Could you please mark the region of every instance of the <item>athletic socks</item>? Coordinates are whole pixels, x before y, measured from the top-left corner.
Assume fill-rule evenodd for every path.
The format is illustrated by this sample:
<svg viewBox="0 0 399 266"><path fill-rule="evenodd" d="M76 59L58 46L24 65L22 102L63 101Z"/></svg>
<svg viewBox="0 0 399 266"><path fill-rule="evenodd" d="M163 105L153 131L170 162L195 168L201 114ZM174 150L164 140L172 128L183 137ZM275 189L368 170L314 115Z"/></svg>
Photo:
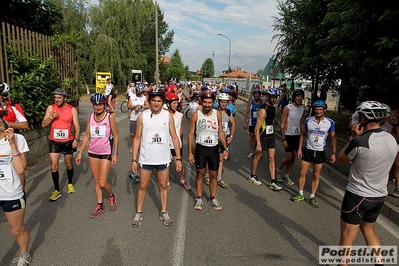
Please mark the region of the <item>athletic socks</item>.
<svg viewBox="0 0 399 266"><path fill-rule="evenodd" d="M72 184L72 181L74 172L74 168L70 168L72 169L67 169L68 184Z"/></svg>
<svg viewBox="0 0 399 266"><path fill-rule="evenodd" d="M55 190L60 191L59 184L59 172L57 171L55 172L53 172L51 173L54 186Z"/></svg>

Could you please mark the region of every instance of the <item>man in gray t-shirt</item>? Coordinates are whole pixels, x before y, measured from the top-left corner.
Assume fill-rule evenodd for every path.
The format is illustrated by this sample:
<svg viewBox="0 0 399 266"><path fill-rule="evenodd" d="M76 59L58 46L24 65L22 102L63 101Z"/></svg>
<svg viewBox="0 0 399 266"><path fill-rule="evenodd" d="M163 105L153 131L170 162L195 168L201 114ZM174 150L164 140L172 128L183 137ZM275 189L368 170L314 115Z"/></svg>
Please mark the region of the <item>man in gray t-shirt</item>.
<svg viewBox="0 0 399 266"><path fill-rule="evenodd" d="M397 153L397 144L395 138L390 134L382 130L379 125L382 119L386 117L386 107L378 102L370 101L365 101L358 106L357 111L359 114L359 123L354 124L351 129L353 138L342 150L338 156L338 162L344 165L352 161L348 182L342 204L341 211L341 234L339 246L352 246L354 240L360 227L367 243L370 246L380 246L380 241L374 231L374 225L384 205L385 197L388 193L387 186L389 176L389 172Z"/></svg>

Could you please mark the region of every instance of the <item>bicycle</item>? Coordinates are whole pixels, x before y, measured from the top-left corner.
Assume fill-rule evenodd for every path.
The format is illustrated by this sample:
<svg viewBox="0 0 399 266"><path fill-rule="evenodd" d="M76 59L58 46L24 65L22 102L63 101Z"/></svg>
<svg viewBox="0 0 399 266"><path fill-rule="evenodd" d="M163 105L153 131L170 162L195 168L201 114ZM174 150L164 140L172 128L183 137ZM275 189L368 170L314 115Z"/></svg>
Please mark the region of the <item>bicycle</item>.
<svg viewBox="0 0 399 266"><path fill-rule="evenodd" d="M190 121L191 115L193 114L191 114L189 106L190 102L191 101L184 100L181 107L181 111L185 117L186 117L188 121Z"/></svg>
<svg viewBox="0 0 399 266"><path fill-rule="evenodd" d="M304 110L304 116L306 117L310 117L312 112L312 110L311 99L308 97L306 97L307 101L306 104L303 104Z"/></svg>
<svg viewBox="0 0 399 266"><path fill-rule="evenodd" d="M124 113L126 113L128 110L128 101L129 97L125 97L127 98L122 102L120 106L120 110Z"/></svg>

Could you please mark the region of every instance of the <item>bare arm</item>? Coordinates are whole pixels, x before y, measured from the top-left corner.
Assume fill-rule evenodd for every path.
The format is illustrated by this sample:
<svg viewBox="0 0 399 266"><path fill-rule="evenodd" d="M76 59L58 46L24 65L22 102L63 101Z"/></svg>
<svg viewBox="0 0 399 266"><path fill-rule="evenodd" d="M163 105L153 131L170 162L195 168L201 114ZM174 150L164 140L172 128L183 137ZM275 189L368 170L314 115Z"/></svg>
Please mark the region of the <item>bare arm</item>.
<svg viewBox="0 0 399 266"><path fill-rule="evenodd" d="M83 137L82 142L80 147L79 152L76 158L76 164L79 165L80 165L81 161L81 157L83 152L85 149L90 138L90 113L87 118L86 129L85 133Z"/></svg>
<svg viewBox="0 0 399 266"><path fill-rule="evenodd" d="M73 125L74 125L75 130L75 134L74 138L75 138L72 145L73 148L77 148L78 144L78 142L80 135L80 127L78 117L77 110L76 108L72 108Z"/></svg>
<svg viewBox="0 0 399 266"><path fill-rule="evenodd" d="M138 154L138 151L141 141L143 126L143 115L142 113L138 115L136 127L136 132L135 136L133 140L132 147L132 169L133 173L137 173L137 163L136 159Z"/></svg>
<svg viewBox="0 0 399 266"><path fill-rule="evenodd" d="M181 171L182 167L182 158L180 152L180 143L176 132L176 128L175 128L173 115L170 112L169 115L169 132L172 139L173 145L175 147L176 157L176 162L175 160L176 167L176 171L179 172Z"/></svg>
<svg viewBox="0 0 399 266"><path fill-rule="evenodd" d="M44 128L45 127L46 127L51 124L52 120L54 119L51 115L52 110L52 106L51 105L47 107L46 112L43 118L41 126Z"/></svg>
<svg viewBox="0 0 399 266"><path fill-rule="evenodd" d="M247 106L244 117L244 129L246 130L248 126L249 113L250 111L251 101L248 101Z"/></svg>
<svg viewBox="0 0 399 266"><path fill-rule="evenodd" d="M280 124L281 132L281 136L284 141L285 138L285 126L286 122L289 112L289 110L287 106L285 107L284 107L281 117Z"/></svg>
<svg viewBox="0 0 399 266"><path fill-rule="evenodd" d="M118 129L116 119L114 114L111 114L110 117L111 129L113 136L114 141L113 144L113 150L112 161L112 165L115 166L117 164L118 160L118 154L117 154L119 150L119 140Z"/></svg>
<svg viewBox="0 0 399 266"><path fill-rule="evenodd" d="M260 132L262 124L266 117L266 110L262 108L263 109L259 109L257 115L257 120L254 131L256 142L256 147L255 152L262 152L262 148L260 138Z"/></svg>

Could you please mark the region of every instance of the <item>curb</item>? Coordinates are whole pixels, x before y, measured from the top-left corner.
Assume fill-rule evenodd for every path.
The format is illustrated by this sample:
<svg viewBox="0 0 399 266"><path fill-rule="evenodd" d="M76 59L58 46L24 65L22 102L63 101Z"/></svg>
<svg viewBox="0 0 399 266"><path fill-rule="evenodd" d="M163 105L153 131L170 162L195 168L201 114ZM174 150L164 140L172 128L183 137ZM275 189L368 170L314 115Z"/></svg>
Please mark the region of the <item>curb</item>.
<svg viewBox="0 0 399 266"><path fill-rule="evenodd" d="M346 187L348 182L348 177L340 172L329 165L324 163L321 173L323 175L330 178L339 184L345 190ZM392 204L393 203L387 202L385 199L384 207L381 213L390 220L390 221L399 226L399 208ZM239 99L243 101L248 102L248 99L247 99L243 97L239 96ZM346 144L346 141L339 139L337 139L337 145L339 145L339 142L345 142ZM276 132L276 136L281 142L281 135L277 133Z"/></svg>

